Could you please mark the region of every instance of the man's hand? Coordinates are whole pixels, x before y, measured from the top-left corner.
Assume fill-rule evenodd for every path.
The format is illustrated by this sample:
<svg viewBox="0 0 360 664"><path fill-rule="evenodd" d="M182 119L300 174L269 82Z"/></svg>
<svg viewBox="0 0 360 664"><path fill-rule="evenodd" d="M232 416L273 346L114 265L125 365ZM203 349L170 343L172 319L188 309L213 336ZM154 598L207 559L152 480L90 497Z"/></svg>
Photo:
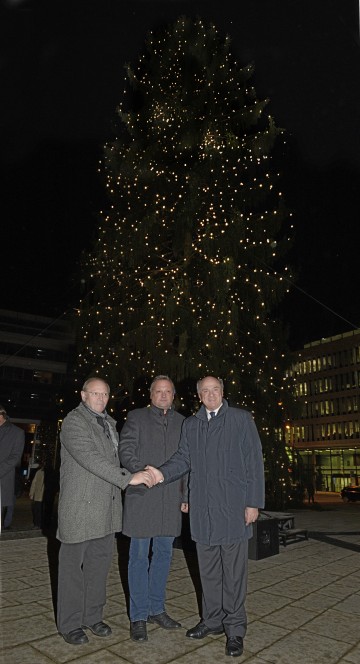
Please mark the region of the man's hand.
<svg viewBox="0 0 360 664"><path fill-rule="evenodd" d="M153 466L147 465L145 468L145 470L150 472L153 476L155 480L153 484L157 484L164 481L164 477L161 471Z"/></svg>
<svg viewBox="0 0 360 664"><path fill-rule="evenodd" d="M189 504L184 502L182 503L181 504L181 508L180 508L183 513L188 513L189 511Z"/></svg>
<svg viewBox="0 0 360 664"><path fill-rule="evenodd" d="M154 474L148 470L144 470L135 473L129 483L129 484L133 486L141 484L145 484L149 488L153 486L157 483Z"/></svg>
<svg viewBox="0 0 360 664"><path fill-rule="evenodd" d="M256 521L258 517L259 513L259 512L258 508L249 507L245 507L245 524L248 525Z"/></svg>

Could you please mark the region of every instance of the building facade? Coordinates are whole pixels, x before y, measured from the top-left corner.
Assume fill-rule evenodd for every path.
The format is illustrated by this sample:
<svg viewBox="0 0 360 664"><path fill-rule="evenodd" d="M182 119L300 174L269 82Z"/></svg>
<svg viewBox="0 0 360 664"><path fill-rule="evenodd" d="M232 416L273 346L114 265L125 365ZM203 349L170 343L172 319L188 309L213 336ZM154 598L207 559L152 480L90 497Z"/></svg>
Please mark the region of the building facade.
<svg viewBox="0 0 360 664"><path fill-rule="evenodd" d="M301 416L288 421L285 428L286 441L293 458L294 473L304 485L313 485L316 490L331 491L339 491L346 485L359 483L360 468L360 328L350 332L308 343L298 354L292 368L292 374L295 379L297 396L301 406Z"/></svg>
<svg viewBox="0 0 360 664"><path fill-rule="evenodd" d="M74 321L67 319L57 319L0 309L0 403L5 407L12 422L24 428L26 441L24 456L25 463L36 463L38 457L42 457L45 453L55 459L57 443L58 421L62 416L65 396L71 388L71 368L75 342Z"/></svg>

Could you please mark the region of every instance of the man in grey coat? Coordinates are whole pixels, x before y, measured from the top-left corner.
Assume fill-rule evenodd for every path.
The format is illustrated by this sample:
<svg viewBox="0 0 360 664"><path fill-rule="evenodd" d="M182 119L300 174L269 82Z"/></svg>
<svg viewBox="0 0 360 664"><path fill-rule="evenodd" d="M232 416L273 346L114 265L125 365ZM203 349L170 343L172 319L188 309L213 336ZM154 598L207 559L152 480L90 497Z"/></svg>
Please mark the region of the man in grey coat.
<svg viewBox="0 0 360 664"><path fill-rule="evenodd" d="M1 526L0 533L3 528L7 510L13 508L15 500L15 468L20 464L25 442L25 434L23 430L10 422L3 406L0 406L0 494L1 516Z"/></svg>
<svg viewBox="0 0 360 664"><path fill-rule="evenodd" d="M140 470L134 474L120 468L116 422L105 412L110 392L109 385L102 379L90 378L84 384L81 394L82 403L64 418L60 434L61 444L60 489L58 512L58 526L57 537L61 543L59 557L57 624L58 630L68 644L79 645L89 642L84 629L90 629L97 637L105 637L111 634L111 628L102 619L106 596L106 582L113 555L115 533L122 530L122 511L121 490L130 485L145 484L148 488L154 484L153 478L149 472Z"/></svg>
<svg viewBox="0 0 360 664"><path fill-rule="evenodd" d="M261 444L254 421L250 413L244 410L230 407L223 397L223 382L211 375L197 382L198 395L203 404L198 412L185 420L178 451L160 469L150 468L159 482L170 483L189 471L189 504L191 537L196 543L202 588L202 620L185 634L190 638L201 639L210 634L220 634L225 630L227 637L225 653L230 656L240 656L243 651L243 641L247 626L245 603L247 580L248 540L252 535L252 523L258 518L258 509L264 506L264 474Z"/></svg>
<svg viewBox="0 0 360 664"><path fill-rule="evenodd" d="M146 621L155 623L166 629L175 629L181 627L180 623L172 619L165 611L165 590L171 563L174 537L181 535L181 509L186 509L184 502L187 498L187 487L183 490L183 481L178 481L150 492L142 487L128 487L125 493L123 527L123 533L131 538L128 569L128 578L130 597L130 636L133 641L147 641ZM150 387L150 406L129 412L120 436L120 461L128 471L135 472L148 464L161 465L178 449L181 429L184 417L173 409L175 390L173 382L168 376L159 375L153 381ZM149 555L150 545L152 549L151 563L149 567Z"/></svg>

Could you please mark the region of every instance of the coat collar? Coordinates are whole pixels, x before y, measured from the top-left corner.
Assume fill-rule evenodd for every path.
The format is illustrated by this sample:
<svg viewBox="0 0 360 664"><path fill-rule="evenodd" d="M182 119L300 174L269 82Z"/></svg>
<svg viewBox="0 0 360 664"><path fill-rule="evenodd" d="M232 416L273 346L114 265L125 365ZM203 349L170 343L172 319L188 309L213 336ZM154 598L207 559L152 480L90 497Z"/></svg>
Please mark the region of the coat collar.
<svg viewBox="0 0 360 664"><path fill-rule="evenodd" d="M150 404L149 409L156 415L162 417L160 416L164 416L164 412L162 408L159 408L152 404ZM171 407L167 410L166 415L166 416L171 417L174 415L174 411L175 412L173 407Z"/></svg>
<svg viewBox="0 0 360 664"><path fill-rule="evenodd" d="M81 403L73 410L81 414L84 417L88 420L93 422L98 420L95 419L97 416L101 416L101 414L99 414L85 406L83 402L79 402ZM106 414L106 420L116 426L116 420L114 420L107 412ZM104 417L104 412L102 415L103 419Z"/></svg>

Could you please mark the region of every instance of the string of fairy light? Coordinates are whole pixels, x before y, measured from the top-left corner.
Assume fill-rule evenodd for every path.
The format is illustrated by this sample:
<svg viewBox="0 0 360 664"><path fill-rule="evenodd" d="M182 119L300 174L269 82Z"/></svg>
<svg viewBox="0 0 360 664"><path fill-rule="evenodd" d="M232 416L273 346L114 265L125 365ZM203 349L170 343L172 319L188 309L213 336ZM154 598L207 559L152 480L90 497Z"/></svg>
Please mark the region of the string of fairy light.
<svg viewBox="0 0 360 664"><path fill-rule="evenodd" d="M284 393L290 387L282 365L285 356L277 348L277 339L271 340L271 309L289 288L280 275L260 266L257 257L264 263L274 264L278 256L276 238L281 226L281 193L278 186L279 174L271 171L270 151L278 132L272 120L265 112L267 101L259 101L249 83L254 67L240 68L231 55L229 39L220 40L214 27L206 28L201 21L191 22L182 18L160 36L150 35L136 71L128 68L127 74L131 84L143 98L139 108L129 111L122 105L118 110L119 136L105 146L105 156L100 168L105 175L110 207L103 213L96 247L85 268L94 293L81 307L82 350L79 361L82 372L90 367L116 376L130 391L139 375L151 376L164 371L176 381L215 372L226 377L227 391L234 404L239 400L253 411L256 407L253 385L270 401L271 392ZM266 413L259 413L263 436L271 435Z"/></svg>

